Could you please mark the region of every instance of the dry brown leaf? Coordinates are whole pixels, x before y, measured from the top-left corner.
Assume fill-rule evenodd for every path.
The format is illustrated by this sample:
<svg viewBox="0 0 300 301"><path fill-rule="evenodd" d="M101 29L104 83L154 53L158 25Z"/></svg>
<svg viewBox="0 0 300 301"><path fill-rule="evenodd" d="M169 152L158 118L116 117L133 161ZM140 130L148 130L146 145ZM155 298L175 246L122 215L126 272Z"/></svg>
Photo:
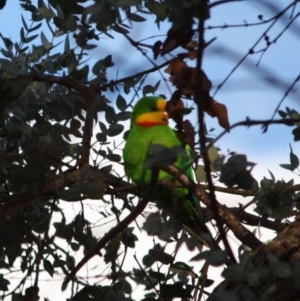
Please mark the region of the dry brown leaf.
<svg viewBox="0 0 300 301"><path fill-rule="evenodd" d="M218 121L220 125L221 126L229 132L230 130L230 125L228 117L227 109L225 105L218 102L212 99L210 103L210 106L208 111L206 111L207 113L213 117L217 117Z"/></svg>
<svg viewBox="0 0 300 301"><path fill-rule="evenodd" d="M180 72L183 68L187 66L185 62L179 59L174 59L164 71L165 72L170 74L171 76Z"/></svg>
<svg viewBox="0 0 300 301"><path fill-rule="evenodd" d="M189 58L192 60L196 59L198 56L198 51L193 49L194 50L189 50L188 53L187 57L188 55L188 59Z"/></svg>
<svg viewBox="0 0 300 301"><path fill-rule="evenodd" d="M193 96L195 93L195 87L197 87L196 81L197 69L194 67L189 67L183 60L179 59L174 59L169 65L165 72L171 74L170 81L176 86L177 86L181 93L189 97ZM201 71L201 86L200 88L204 91L209 91L212 86L211 82L203 71Z"/></svg>
<svg viewBox="0 0 300 301"><path fill-rule="evenodd" d="M191 149L191 151L194 151L195 145L195 137L196 133L194 128L190 121L188 120L184 120L182 123L182 127L185 135L186 137L187 142Z"/></svg>
<svg viewBox="0 0 300 301"><path fill-rule="evenodd" d="M181 92L178 90L176 90L172 95L171 99L167 102L166 109L166 110L168 113L170 118L172 118L177 124L178 127L181 123L183 119L184 111L185 107L183 102L181 99Z"/></svg>
<svg viewBox="0 0 300 301"><path fill-rule="evenodd" d="M203 70L201 70L201 81L202 79L201 85L203 90L206 91L210 91L211 87L212 87L212 83L211 82Z"/></svg>

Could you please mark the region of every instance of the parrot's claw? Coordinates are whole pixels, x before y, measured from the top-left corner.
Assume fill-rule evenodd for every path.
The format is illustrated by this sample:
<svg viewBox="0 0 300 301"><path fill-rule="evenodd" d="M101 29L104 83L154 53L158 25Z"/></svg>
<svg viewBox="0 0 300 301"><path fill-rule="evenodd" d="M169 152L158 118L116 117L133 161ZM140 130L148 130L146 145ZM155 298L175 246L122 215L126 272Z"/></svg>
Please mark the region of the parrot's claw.
<svg viewBox="0 0 300 301"><path fill-rule="evenodd" d="M161 182L160 180L158 184L160 185L165 189L170 190L174 184L173 185L173 181L167 178L164 179L161 180Z"/></svg>

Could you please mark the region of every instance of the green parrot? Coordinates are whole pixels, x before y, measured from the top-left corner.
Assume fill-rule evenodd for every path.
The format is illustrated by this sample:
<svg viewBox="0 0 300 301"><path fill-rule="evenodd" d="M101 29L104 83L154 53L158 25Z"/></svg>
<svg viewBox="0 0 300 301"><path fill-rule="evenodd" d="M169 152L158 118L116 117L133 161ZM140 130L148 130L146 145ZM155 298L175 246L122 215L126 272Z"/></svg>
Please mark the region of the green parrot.
<svg viewBox="0 0 300 301"><path fill-rule="evenodd" d="M133 109L131 117L131 125L129 134L127 137L125 146L123 150L124 167L127 177L135 183L144 184L149 184L151 177L151 170L144 167L147 158L150 154L149 145L161 145L170 149L174 147L181 147L182 145L173 129L168 124L168 115L166 111L166 101L160 97L142 97L136 104ZM170 211L174 210L174 193L176 200L176 209L175 215L185 227L190 234L198 237L202 243L209 247L212 247L213 240L211 235L203 220L201 213L200 203L198 199L189 193L188 189L180 188L176 188L171 191L158 186L154 198L157 204ZM185 148L179 153L174 165L184 172L190 179L194 180L194 175L191 164L191 159L189 149ZM173 177L164 171L160 170L158 181L162 182L167 179L173 179Z"/></svg>

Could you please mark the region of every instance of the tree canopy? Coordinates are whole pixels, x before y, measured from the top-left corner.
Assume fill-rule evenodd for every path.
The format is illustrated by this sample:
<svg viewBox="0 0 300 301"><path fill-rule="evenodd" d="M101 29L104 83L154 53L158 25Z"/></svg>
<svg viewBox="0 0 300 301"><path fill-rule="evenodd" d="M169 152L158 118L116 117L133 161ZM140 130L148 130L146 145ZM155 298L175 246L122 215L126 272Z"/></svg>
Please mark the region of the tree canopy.
<svg viewBox="0 0 300 301"><path fill-rule="evenodd" d="M259 134L268 135L272 127L284 128L290 142L300 140L300 116L296 108L283 105L294 95L300 74L287 83L285 75L261 67L262 62L286 35L299 29L299 1L273 2L265 0L255 4L263 13L241 23L232 23L229 14L226 22L210 24L214 11L237 7L246 8L244 1L168 0L59 0L39 1L20 0L19 36L8 36L6 26L1 26L0 78L0 288L2 299L17 301L54 300L46 287L58 282L62 292L55 292L56 299L67 295L68 300L145 300L300 300L300 257L299 184L281 179L281 175L270 171L267 177L256 178L253 174L254 163L248 155L235 152L233 144L221 149L219 142L238 128L246 138L248 128L260 126ZM219 248L198 251L198 237L189 235L176 217L176 212L168 212L150 201L158 184L171 193L173 183L157 183L154 177L147 187L129 182L124 175L122 149L128 133L132 106L144 95L160 95L168 100L167 109L176 133L183 143L190 145L197 182L193 182L172 165L177 154L173 149L153 148L146 166L168 172L201 201L204 215ZM253 55L257 60L252 76L269 85L271 91L282 90L273 107L268 109L269 119L239 116L237 105L233 113L230 106L216 94L227 85L230 78L244 66L250 70ZM206 68L206 52L230 63L230 71L220 82L214 82ZM239 28L245 38L254 30L260 33L251 46L238 56L232 50L241 40L227 40L226 32ZM290 143L289 162L282 155L281 168L298 176L299 158ZM263 92L254 100L247 100L247 90L241 89L246 101L240 101L240 107L255 104L259 115ZM274 64L288 64L290 57L282 53L274 59ZM0 0L0 19L6 12L10 1ZM269 242L261 234L268 229L275 233ZM223 47L213 45L223 37ZM230 117L234 112L238 119L233 122ZM298 57L292 57L292 64L298 63ZM216 120L213 127L208 126L211 119ZM234 200L224 206L228 197Z"/></svg>

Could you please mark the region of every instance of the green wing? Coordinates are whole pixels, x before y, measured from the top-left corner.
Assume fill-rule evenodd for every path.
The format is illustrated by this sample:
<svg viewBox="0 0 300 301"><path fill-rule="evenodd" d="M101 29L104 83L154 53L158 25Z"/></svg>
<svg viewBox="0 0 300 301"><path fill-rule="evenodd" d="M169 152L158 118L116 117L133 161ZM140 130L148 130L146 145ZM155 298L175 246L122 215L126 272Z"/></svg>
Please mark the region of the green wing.
<svg viewBox="0 0 300 301"><path fill-rule="evenodd" d="M147 159L149 152L149 145L154 144L160 144L166 147L170 148L174 146L179 146L181 145L174 132L169 126L161 125L145 128L134 125L131 129L126 142L123 152L125 172L129 179L136 183L141 183L146 184L150 182L151 176L151 170L144 170L144 165ZM165 172L161 171L159 175L159 181L167 178L171 178L171 176ZM182 168L181 163L182 160L179 158L175 164L180 168Z"/></svg>

